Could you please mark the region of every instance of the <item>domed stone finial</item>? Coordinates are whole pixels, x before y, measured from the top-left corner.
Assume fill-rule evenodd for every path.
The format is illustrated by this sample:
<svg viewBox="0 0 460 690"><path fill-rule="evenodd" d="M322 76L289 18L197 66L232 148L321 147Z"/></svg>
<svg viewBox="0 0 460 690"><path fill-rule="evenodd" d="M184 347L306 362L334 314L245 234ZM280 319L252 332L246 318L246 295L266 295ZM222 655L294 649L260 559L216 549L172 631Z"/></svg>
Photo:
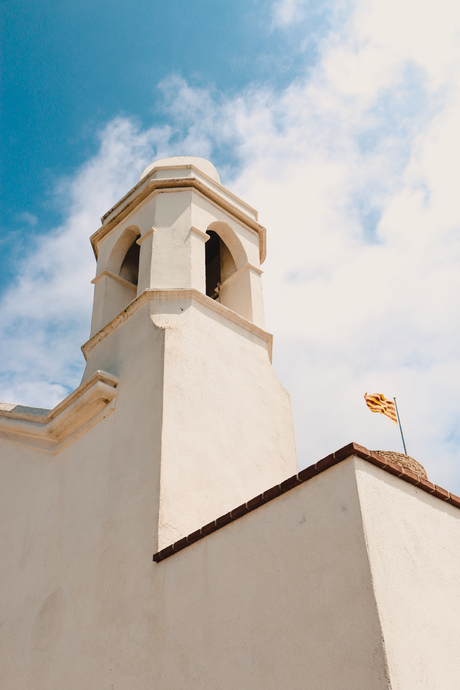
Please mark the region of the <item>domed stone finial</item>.
<svg viewBox="0 0 460 690"><path fill-rule="evenodd" d="M145 168L140 177L140 181L155 168L170 168L175 167L179 168L184 167L193 166L205 174L216 182L220 183L220 177L214 165L205 158L192 156L177 156L160 159L154 162Z"/></svg>
<svg viewBox="0 0 460 690"><path fill-rule="evenodd" d="M402 453L393 451L375 450L374 452L383 457L387 460L400 465L403 469L407 469L426 479L428 478L425 468L417 461L411 457Z"/></svg>

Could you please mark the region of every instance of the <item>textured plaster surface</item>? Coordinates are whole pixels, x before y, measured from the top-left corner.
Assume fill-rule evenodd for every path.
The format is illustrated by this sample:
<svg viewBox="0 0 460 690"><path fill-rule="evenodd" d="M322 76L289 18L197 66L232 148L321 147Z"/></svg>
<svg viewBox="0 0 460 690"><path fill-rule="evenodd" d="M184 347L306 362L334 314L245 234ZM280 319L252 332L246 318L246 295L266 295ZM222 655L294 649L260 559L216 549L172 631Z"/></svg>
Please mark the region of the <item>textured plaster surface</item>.
<svg viewBox="0 0 460 690"><path fill-rule="evenodd" d="M183 301L183 313L151 316L154 322L165 328L165 347L159 549L172 542L205 524L204 514L215 518L254 496L268 486L279 483L297 469L290 400L271 367L265 342L228 320L223 313L211 312L205 305Z"/></svg>
<svg viewBox="0 0 460 690"><path fill-rule="evenodd" d="M123 657L125 647L121 640L131 640L126 649L133 669L141 653L145 658L148 644L144 619L148 615L145 604L150 598L149 575L152 544L157 541L161 406L152 404L152 391L162 391L162 368L155 365L153 353L163 351L163 333L151 325L148 349L140 338L128 341L123 337L143 314L133 314L130 324L123 324L114 335L112 363L122 379L115 411L54 457L23 446L3 442L0 447L1 488L0 513L2 559L0 563L1 599L0 688L57 688L112 687L108 665L99 685L101 658L107 659L115 647Z"/></svg>
<svg viewBox="0 0 460 690"><path fill-rule="evenodd" d="M114 411L54 456L21 444L0 440L0 546L1 615L0 644L0 687L11 689L61 690L65 688L132 688L169 687L167 666L176 664L176 648L173 642L165 649L163 679L158 682L157 651L164 645L169 616L168 601L162 597L161 571L156 571L151 557L169 530L177 538L245 500L294 470L295 457L288 396L271 373L267 341L249 327L243 328L214 310L195 306L180 296L173 299L148 300L94 341L88 353L88 375L102 367L119 379ZM252 442L247 450L244 446L249 432L255 439L273 432L285 439L281 455L275 438L271 454L263 440ZM229 415L223 437L229 448L222 447L213 406ZM186 608L188 593L196 597L183 580L178 595ZM278 420L266 416L269 411L282 414ZM165 410L171 419L164 424ZM208 580L214 575L202 573Z"/></svg>
<svg viewBox="0 0 460 690"><path fill-rule="evenodd" d="M458 690L460 674L460 511L419 489L384 473L366 462L358 460L358 488L377 602L388 659L390 677L393 690L421 689L428 690Z"/></svg>
<svg viewBox="0 0 460 690"><path fill-rule="evenodd" d="M104 458L104 425L114 425L114 414L87 435L86 457L63 459L61 467L22 461L23 473L13 472L7 489L12 493L14 481L22 484L23 497L30 503L30 513L10 500L5 507L12 520L2 539L9 557L2 563L2 595L1 686L13 690L54 690L91 688L131 690L193 688L213 689L322 688L381 690L388 688L380 630L362 529L353 460L348 460L158 565L151 562L155 505L149 488L159 479L134 451L123 463L116 453Z"/></svg>

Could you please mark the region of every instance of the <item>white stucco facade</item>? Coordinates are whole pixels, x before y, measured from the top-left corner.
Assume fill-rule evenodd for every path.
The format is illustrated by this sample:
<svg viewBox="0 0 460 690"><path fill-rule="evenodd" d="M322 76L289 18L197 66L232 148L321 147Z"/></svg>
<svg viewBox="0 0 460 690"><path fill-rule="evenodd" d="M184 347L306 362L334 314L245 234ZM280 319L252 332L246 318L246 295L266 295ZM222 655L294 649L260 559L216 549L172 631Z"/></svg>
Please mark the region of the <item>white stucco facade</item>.
<svg viewBox="0 0 460 690"><path fill-rule="evenodd" d="M460 662L460 509L394 477L386 475L382 482L382 471L362 461L358 466L357 483L374 589L384 638L392 690L427 688L454 690L459 686Z"/></svg>
<svg viewBox="0 0 460 690"><path fill-rule="evenodd" d="M223 187L213 164L193 157L155 162L142 173L139 183L103 218L102 226L91 239L97 260L91 337L82 347L87 363L81 386L51 412L6 404L0 405L0 687L6 690L149 689L305 688L331 690L426 688L448 690L458 688L460 525L458 508L380 469L352 452L319 474L303 474L302 483L276 498L268 493L253 511L219 528L158 563L151 557L213 521L297 472L289 397L270 367L272 337L265 331L260 269L265 255L265 233L254 210Z"/></svg>

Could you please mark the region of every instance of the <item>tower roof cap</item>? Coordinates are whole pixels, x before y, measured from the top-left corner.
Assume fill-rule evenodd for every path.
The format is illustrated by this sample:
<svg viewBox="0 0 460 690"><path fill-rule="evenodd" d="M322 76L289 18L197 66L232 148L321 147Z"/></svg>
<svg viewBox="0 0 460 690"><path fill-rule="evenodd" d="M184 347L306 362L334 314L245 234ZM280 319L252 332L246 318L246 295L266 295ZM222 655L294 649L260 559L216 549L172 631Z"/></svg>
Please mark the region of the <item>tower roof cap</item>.
<svg viewBox="0 0 460 690"><path fill-rule="evenodd" d="M155 168L181 168L189 166L193 166L205 174L214 181L220 183L220 178L216 168L211 162L204 158L192 156L176 156L161 159L154 162L145 168L140 177L140 181Z"/></svg>

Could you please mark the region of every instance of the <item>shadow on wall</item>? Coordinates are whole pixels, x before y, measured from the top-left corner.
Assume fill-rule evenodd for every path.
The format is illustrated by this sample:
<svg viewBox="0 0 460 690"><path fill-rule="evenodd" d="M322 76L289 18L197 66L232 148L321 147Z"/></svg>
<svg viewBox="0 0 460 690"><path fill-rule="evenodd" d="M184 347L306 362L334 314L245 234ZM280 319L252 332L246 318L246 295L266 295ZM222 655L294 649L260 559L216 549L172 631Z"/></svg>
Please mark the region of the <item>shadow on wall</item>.
<svg viewBox="0 0 460 690"><path fill-rule="evenodd" d="M129 226L123 233L115 245L110 256L108 264L108 269L113 275L123 279L117 287L116 300L116 304L113 309L113 313L119 313L131 302L136 298L139 274L140 246L136 243L140 236L140 229L136 226Z"/></svg>
<svg viewBox="0 0 460 690"><path fill-rule="evenodd" d="M228 224L221 222L213 222L206 231L209 237L205 245L206 295L226 306L248 319L252 319L252 301L251 286L247 269L249 263L243 246L236 234Z"/></svg>

